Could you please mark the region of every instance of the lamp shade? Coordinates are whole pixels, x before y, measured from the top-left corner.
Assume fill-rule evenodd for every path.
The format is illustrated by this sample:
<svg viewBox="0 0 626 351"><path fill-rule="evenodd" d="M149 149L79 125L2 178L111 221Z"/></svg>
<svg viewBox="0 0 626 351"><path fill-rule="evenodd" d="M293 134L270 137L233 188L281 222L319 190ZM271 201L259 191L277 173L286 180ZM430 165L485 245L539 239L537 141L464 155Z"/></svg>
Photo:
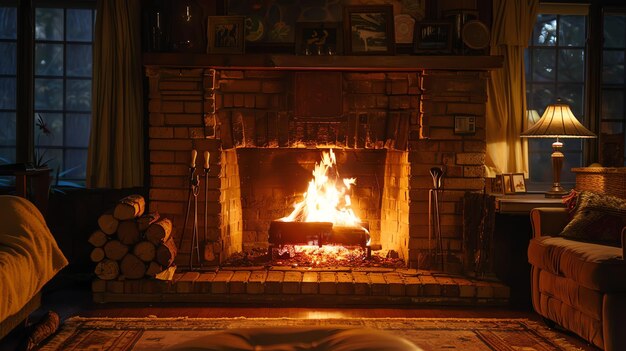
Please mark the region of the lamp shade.
<svg viewBox="0 0 626 351"><path fill-rule="evenodd" d="M536 138L594 138L597 136L581 124L576 118L567 104L562 103L560 99L555 103L547 106L541 118L531 127L520 135L521 137Z"/></svg>

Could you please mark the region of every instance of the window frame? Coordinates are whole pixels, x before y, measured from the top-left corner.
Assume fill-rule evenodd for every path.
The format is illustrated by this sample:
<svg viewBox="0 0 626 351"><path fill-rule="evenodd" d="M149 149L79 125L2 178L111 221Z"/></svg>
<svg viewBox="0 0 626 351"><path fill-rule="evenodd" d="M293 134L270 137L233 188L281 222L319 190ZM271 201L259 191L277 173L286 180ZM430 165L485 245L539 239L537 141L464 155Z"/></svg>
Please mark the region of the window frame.
<svg viewBox="0 0 626 351"><path fill-rule="evenodd" d="M17 11L16 87L16 147L15 159L17 163L32 162L35 151L35 108L34 103L35 89L35 69L34 65L35 53L35 8L63 8L65 13L67 8L76 9L89 9L94 10L93 21L92 23L95 29L95 21L96 0L35 0L29 1L7 0L0 0L0 7L15 7ZM92 43L95 39L95 30L93 30ZM64 139L61 148L66 150ZM65 119L66 110L61 110ZM64 83L67 78L64 71ZM65 88L62 95L66 95ZM64 58L66 57L64 48Z"/></svg>

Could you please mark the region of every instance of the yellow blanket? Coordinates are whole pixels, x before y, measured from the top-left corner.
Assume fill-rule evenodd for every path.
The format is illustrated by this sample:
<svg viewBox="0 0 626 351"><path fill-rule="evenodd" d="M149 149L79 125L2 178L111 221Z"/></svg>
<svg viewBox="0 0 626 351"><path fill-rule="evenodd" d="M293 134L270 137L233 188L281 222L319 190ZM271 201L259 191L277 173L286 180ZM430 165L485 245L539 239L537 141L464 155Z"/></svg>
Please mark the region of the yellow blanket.
<svg viewBox="0 0 626 351"><path fill-rule="evenodd" d="M0 196L0 321L17 312L60 270L68 263L58 246L45 222L43 216L32 203L25 199L13 196Z"/></svg>

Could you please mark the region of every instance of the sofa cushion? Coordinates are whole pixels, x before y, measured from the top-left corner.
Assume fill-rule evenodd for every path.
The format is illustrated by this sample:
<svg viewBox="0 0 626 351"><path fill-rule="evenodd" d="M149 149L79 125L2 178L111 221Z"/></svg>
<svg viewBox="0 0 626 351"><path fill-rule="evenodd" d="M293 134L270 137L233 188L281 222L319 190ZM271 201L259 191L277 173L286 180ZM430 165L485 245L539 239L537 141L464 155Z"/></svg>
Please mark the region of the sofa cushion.
<svg viewBox="0 0 626 351"><path fill-rule="evenodd" d="M576 202L571 220L559 235L571 239L613 246L617 247L621 247L621 231L626 225L626 200L607 195L601 195L586 191L576 194Z"/></svg>
<svg viewBox="0 0 626 351"><path fill-rule="evenodd" d="M557 275L570 278L587 288L605 292L626 292L626 263L622 258L622 250L615 247L583 242L560 237L545 236L531 239L528 249L528 260L532 265Z"/></svg>

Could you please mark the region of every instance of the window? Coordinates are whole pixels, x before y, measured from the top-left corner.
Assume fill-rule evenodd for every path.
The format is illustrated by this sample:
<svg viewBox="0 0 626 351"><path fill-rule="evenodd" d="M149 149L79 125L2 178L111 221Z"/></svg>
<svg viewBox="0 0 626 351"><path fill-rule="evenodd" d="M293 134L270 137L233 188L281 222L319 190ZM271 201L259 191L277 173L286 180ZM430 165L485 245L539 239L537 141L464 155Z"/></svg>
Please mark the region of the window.
<svg viewBox="0 0 626 351"><path fill-rule="evenodd" d="M603 18L602 78L599 132L599 160L604 166L619 167L625 165L626 153L624 145L626 136L626 110L624 104L626 97L626 80L624 66L624 60L626 49L626 14L617 12L606 12Z"/></svg>
<svg viewBox="0 0 626 351"><path fill-rule="evenodd" d="M547 105L556 102L558 98L569 105L573 113L581 123L585 124L585 92L587 18L586 14L561 14L541 13L537 19L530 42L525 54L527 97L527 109L537 111L540 117ZM529 180L527 186L528 190L543 191L549 188L553 181L551 163L552 143L557 140L539 138L541 139L528 139L529 153ZM575 181L573 173L566 170L583 165L583 142L579 139L563 139L563 152L565 156L561 181L565 188L572 188Z"/></svg>
<svg viewBox="0 0 626 351"><path fill-rule="evenodd" d="M34 150L31 160L37 165L45 164L51 169L57 185L84 185L91 115L92 44L95 18L95 1L48 1L40 3L34 1L32 30L23 31L19 29L22 7L0 7L0 56L4 64L0 68L0 163L24 162L16 151L26 143L35 143L29 148ZM30 52L19 47L33 42L32 57L25 58L24 62L32 62L32 71L19 69L17 53ZM25 118L33 118L32 123L24 123L30 127L23 130L31 136L20 133L19 123ZM33 101L32 109L19 109L17 101ZM21 79L26 79L31 82L26 89L19 89L15 83ZM19 38L18 33L34 33L34 38Z"/></svg>
<svg viewBox="0 0 626 351"><path fill-rule="evenodd" d="M624 69L626 50L626 8L604 8L601 3L594 2L590 5L554 4L541 4L540 11L525 58L527 89L527 104L529 110L537 110L540 116L547 105L559 97L569 104L575 116L598 135L596 153L594 141L584 142L580 139L564 139L565 163L563 167L562 182L566 187L573 187L575 180L570 168L584 166L596 161L607 167L626 167L626 73ZM529 160L530 174L528 188L532 190L545 190L552 181L550 162L551 140L529 139ZM590 154L585 158L584 146L589 146Z"/></svg>
<svg viewBox="0 0 626 351"><path fill-rule="evenodd" d="M0 164L9 163L14 163L16 158L16 81L17 53L17 9L14 7L0 7L0 62L3 62L0 66Z"/></svg>

